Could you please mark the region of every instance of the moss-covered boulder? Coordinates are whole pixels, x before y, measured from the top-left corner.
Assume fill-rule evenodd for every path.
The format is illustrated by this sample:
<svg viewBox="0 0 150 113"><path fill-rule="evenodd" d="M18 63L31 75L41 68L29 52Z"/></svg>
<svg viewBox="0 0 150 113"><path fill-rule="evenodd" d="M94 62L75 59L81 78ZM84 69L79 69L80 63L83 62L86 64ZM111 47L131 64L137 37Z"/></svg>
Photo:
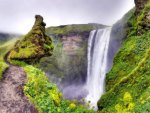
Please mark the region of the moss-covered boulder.
<svg viewBox="0 0 150 113"><path fill-rule="evenodd" d="M22 39L17 41L15 45L10 52L8 58L11 60L20 60L24 61L28 63L33 63L39 61L39 59L43 57L52 55L52 52L53 48L51 38L45 34L45 28L46 24L43 21L43 17L39 15L36 15L35 18L36 19L34 24L30 32L26 35L22 37Z"/></svg>

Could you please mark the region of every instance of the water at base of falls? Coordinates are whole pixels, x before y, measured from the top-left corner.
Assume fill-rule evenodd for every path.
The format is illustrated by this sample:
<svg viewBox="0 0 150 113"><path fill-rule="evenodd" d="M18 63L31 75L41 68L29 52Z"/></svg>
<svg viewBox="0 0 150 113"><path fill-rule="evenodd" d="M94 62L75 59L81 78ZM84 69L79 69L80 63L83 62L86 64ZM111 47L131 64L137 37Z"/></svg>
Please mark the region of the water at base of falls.
<svg viewBox="0 0 150 113"><path fill-rule="evenodd" d="M85 87L87 89L88 93L87 97L85 99L88 103L90 100L90 105L91 109L93 106L96 111L97 109L97 103L100 98L104 92L105 90L105 77L107 70L107 64L109 43L110 37L111 29L112 28L108 27L107 28L96 30L91 31L88 42L88 64L87 75L87 79Z"/></svg>

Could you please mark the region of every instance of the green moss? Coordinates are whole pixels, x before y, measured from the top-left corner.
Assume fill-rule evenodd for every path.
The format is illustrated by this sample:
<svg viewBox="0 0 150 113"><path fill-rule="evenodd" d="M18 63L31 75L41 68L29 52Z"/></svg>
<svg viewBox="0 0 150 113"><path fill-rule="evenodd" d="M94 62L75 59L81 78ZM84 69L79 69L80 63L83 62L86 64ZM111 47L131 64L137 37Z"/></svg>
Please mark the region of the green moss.
<svg viewBox="0 0 150 113"><path fill-rule="evenodd" d="M110 113L141 113L145 113L150 112L148 105L150 105L150 82L149 84L150 78L150 72L149 68L150 64L150 34L149 29L145 29L148 27L143 25L146 20L145 21L145 16L150 9L150 1L148 1L148 2L145 6L145 7L137 17L134 15L131 17L128 23L129 27L128 28L128 34L126 40L124 41L122 46L116 56L114 60L113 68L111 70L107 75L106 80L106 90L107 92L103 95L98 103L98 105L100 112L105 113L105 112Z"/></svg>
<svg viewBox="0 0 150 113"><path fill-rule="evenodd" d="M150 47L149 42L150 44L150 33L145 33L144 35L140 36L133 36L127 39L124 43L122 47L116 56L114 60L114 64L112 69L107 75L106 83L108 84L106 88L108 90L110 90L114 85L114 84L119 82L122 77L123 79L123 77L128 75L133 70L135 69L133 68L136 68L138 64L145 55L146 50Z"/></svg>
<svg viewBox="0 0 150 113"><path fill-rule="evenodd" d="M13 48L13 47L15 43L18 39L19 38L15 38L13 39L12 39L8 41L6 41L6 42L1 44L0 47L0 61L4 59L3 58L8 51L12 48Z"/></svg>
<svg viewBox="0 0 150 113"><path fill-rule="evenodd" d="M34 63L39 61L40 59L41 58L45 56L51 56L53 48L52 42L50 37L45 34L45 25L46 25L43 21L43 17L42 17L38 15L36 15L36 20L34 25L32 29L28 34L23 37L22 38L20 41L17 41L13 49L11 49L10 53L8 58L14 60L22 60L26 62L32 64L30 63L34 64Z"/></svg>
<svg viewBox="0 0 150 113"><path fill-rule="evenodd" d="M140 35L136 35L138 32L137 30L139 25L137 24L140 22L136 21L136 16L134 14L129 21L130 22L127 22L131 24L128 29L128 35L122 46L119 51L114 60L114 64L112 69L107 75L107 80L106 82L110 84L108 84L106 89L108 90L123 77L126 76L134 69L144 56L147 49L149 49L150 47L149 42L150 44L150 32L144 32L144 33ZM143 12L149 8L150 6L150 5L146 5L142 12L141 13L143 16ZM138 19L141 15L140 15L139 15ZM149 4L150 2L146 3ZM135 34L133 33L134 32L136 32ZM133 30L137 29L136 30L136 31ZM131 32L130 31L134 31ZM131 22L133 23L130 23ZM134 28L136 29L133 29Z"/></svg>
<svg viewBox="0 0 150 113"><path fill-rule="evenodd" d="M149 101L150 94L149 89L150 85L149 81L150 79L149 74L150 72L148 68L149 68L150 62L150 49L148 49L144 57L134 70L128 75L123 77L118 83L117 82L113 88L112 88L103 96L102 97L99 102L99 108L102 109L102 112L112 110L114 110L116 105L125 106L124 104L126 103L130 103L132 100L132 105L136 105L131 107L133 107L133 109L131 110L135 111L137 107L137 106L142 105L140 102L141 96L143 97L147 96L149 98L144 98L144 101ZM120 98L124 97L123 98L123 99ZM133 95L132 97L130 96ZM127 97L129 98L126 98ZM128 107L127 108L128 110Z"/></svg>
<svg viewBox="0 0 150 113"><path fill-rule="evenodd" d="M5 41L5 43L1 43L0 48L0 80L2 77L2 75L9 66L5 63L4 58L5 54L13 47L15 42L16 42L17 38L15 38L8 41Z"/></svg>
<svg viewBox="0 0 150 113"><path fill-rule="evenodd" d="M8 67L9 67L5 62L1 61L0 62L0 68L1 66L0 71L0 79L1 79L3 74Z"/></svg>

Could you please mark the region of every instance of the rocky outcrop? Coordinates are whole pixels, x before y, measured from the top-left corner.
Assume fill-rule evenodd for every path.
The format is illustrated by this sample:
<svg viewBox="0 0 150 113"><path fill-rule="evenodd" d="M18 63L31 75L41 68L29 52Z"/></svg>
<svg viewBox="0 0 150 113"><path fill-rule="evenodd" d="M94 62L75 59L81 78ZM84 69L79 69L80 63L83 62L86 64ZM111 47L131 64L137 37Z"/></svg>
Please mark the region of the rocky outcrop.
<svg viewBox="0 0 150 113"><path fill-rule="evenodd" d="M147 31L148 33L150 30L150 9L149 11L150 4L150 0L135 0L136 8L136 13L135 11L137 20L137 24L138 28L137 26L138 30L137 28L137 34L140 35Z"/></svg>
<svg viewBox="0 0 150 113"><path fill-rule="evenodd" d="M144 7L148 0L134 0L136 7L136 14L139 14L140 12Z"/></svg>
<svg viewBox="0 0 150 113"><path fill-rule="evenodd" d="M24 61L28 63L35 63L35 62L39 61L39 59L46 56L50 56L52 53L53 47L51 43L52 43L51 38L45 34L45 27L46 25L43 21L43 17L39 15L36 15L35 18L36 19L33 27L31 31L20 40L16 42L16 43L13 49L11 50L8 58L12 60L20 60Z"/></svg>

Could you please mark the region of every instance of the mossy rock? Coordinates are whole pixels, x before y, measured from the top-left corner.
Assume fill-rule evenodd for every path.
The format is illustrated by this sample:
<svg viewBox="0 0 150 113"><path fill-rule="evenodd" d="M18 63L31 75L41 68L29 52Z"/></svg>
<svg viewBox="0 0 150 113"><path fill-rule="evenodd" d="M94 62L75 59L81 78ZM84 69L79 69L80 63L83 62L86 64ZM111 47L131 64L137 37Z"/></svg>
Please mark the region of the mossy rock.
<svg viewBox="0 0 150 113"><path fill-rule="evenodd" d="M11 49L9 56L7 57L11 60L20 60L24 61L28 63L31 63L38 62L40 58L47 56L51 56L52 54L53 47L51 38L45 34L45 28L46 24L43 21L43 17L39 15L37 15L35 16L36 20L33 27L29 33L23 37L22 38L21 40L17 41L15 45L12 50Z"/></svg>

